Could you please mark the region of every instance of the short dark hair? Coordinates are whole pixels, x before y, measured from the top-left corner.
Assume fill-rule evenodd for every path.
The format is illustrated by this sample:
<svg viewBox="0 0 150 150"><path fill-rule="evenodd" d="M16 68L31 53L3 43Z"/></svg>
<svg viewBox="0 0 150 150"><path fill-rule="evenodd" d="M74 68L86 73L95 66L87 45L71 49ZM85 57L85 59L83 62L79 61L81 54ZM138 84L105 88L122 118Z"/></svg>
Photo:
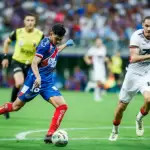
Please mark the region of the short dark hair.
<svg viewBox="0 0 150 150"><path fill-rule="evenodd" d="M36 20L36 15L32 13L28 13L30 12L26 13L24 16L24 20L27 16L31 16L35 18Z"/></svg>
<svg viewBox="0 0 150 150"><path fill-rule="evenodd" d="M145 20L150 19L150 16L146 16L143 20L143 24L145 21Z"/></svg>
<svg viewBox="0 0 150 150"><path fill-rule="evenodd" d="M61 24L55 24L52 28L52 32L56 35L61 36L61 37L65 35L66 31L65 27Z"/></svg>

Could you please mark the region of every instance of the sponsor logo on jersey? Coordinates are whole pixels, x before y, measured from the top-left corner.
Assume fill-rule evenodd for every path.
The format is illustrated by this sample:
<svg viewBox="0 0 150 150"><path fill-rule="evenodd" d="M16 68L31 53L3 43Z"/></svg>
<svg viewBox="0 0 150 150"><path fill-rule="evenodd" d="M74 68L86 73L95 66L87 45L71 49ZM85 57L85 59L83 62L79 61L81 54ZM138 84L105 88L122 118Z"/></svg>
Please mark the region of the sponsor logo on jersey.
<svg viewBox="0 0 150 150"><path fill-rule="evenodd" d="M23 54L30 56L34 54L34 52L33 51L22 48L21 49L21 53L25 53Z"/></svg>
<svg viewBox="0 0 150 150"><path fill-rule="evenodd" d="M48 61L48 65L50 65L50 67L54 68L56 66L56 62L57 63L55 58L49 58Z"/></svg>

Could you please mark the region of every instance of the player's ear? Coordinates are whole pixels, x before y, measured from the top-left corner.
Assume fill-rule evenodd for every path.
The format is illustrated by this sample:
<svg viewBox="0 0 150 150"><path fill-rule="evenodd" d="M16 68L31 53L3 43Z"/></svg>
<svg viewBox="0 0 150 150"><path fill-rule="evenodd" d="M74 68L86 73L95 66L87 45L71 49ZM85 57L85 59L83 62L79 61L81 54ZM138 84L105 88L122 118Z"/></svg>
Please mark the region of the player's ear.
<svg viewBox="0 0 150 150"><path fill-rule="evenodd" d="M144 28L144 23L142 23L142 27Z"/></svg>
<svg viewBox="0 0 150 150"><path fill-rule="evenodd" d="M53 34L52 30L50 33L50 36L54 35Z"/></svg>

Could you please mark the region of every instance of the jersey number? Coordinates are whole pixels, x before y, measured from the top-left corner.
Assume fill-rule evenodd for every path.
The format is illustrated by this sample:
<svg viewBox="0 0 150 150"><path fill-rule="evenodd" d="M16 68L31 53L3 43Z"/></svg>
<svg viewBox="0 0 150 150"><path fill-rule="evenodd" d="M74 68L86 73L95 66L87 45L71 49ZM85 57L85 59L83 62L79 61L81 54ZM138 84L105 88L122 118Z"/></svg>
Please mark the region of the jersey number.
<svg viewBox="0 0 150 150"><path fill-rule="evenodd" d="M142 55L150 54L150 49L143 49L143 51Z"/></svg>
<svg viewBox="0 0 150 150"><path fill-rule="evenodd" d="M36 93L40 91L41 85L39 88L35 88L35 85L33 83L32 89L30 91L34 93Z"/></svg>

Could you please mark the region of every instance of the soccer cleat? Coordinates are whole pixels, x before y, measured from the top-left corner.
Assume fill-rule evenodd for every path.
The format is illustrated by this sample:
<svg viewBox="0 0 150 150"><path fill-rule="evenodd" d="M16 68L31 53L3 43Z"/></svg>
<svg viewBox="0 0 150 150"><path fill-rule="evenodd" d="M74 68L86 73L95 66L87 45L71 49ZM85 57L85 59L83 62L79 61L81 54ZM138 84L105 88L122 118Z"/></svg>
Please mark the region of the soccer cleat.
<svg viewBox="0 0 150 150"><path fill-rule="evenodd" d="M141 120L137 121L139 120L136 120L136 135L139 136L143 136L144 132L144 130L143 121Z"/></svg>
<svg viewBox="0 0 150 150"><path fill-rule="evenodd" d="M51 137L52 139L52 135L46 135L44 139L44 142L47 144L51 144L52 142Z"/></svg>
<svg viewBox="0 0 150 150"><path fill-rule="evenodd" d="M116 141L118 138L118 133L116 132L112 132L109 138L110 141Z"/></svg>
<svg viewBox="0 0 150 150"><path fill-rule="evenodd" d="M4 114L5 118L8 119L10 118L9 112L5 113Z"/></svg>

